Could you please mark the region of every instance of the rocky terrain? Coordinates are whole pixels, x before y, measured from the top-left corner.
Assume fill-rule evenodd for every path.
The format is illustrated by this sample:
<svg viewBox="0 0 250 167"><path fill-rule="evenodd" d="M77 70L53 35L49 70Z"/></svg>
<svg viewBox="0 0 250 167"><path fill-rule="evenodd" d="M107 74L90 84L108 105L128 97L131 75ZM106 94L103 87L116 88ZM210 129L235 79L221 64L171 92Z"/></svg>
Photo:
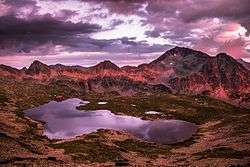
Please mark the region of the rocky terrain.
<svg viewBox="0 0 250 167"><path fill-rule="evenodd" d="M10 67L2 65L0 67L0 75L2 76L15 78L17 80L34 80L38 82L60 82L60 80L69 80L72 82L77 82L82 88L86 92L92 91L97 92L117 92L122 95L133 95L139 92L164 91L177 93L190 94L203 94L231 102L231 103L243 106L249 106L250 98L250 76L247 63L242 60L239 62L223 52L213 57L210 56L205 53L186 48L176 47L164 53L164 54L149 64L143 64L136 67L125 66L120 68L111 62L107 61L102 62L92 67L87 68L78 66L66 66L58 64L49 66L38 61L34 61L29 68L20 70Z"/></svg>
<svg viewBox="0 0 250 167"><path fill-rule="evenodd" d="M238 62L242 64L243 66L249 70L250 70L250 63L248 62L246 62L242 59L238 59Z"/></svg>
<svg viewBox="0 0 250 167"><path fill-rule="evenodd" d="M5 65L0 65L0 148L0 166L232 166L249 166L250 160L250 110L246 108L249 106L250 84L249 70L243 65L229 56L223 53L213 57L201 52L185 48L175 47L165 53L153 62L135 67L119 67L107 60L89 68L77 66L47 65L37 61L33 62L30 67L19 70ZM179 119L195 123L199 126L197 134L187 141L171 145L163 145L141 141L126 133L107 130L101 130L95 133L85 135L69 140L50 140L42 135L43 129L43 124L32 120L24 116L24 110L46 103L52 100L62 100L75 97L92 102L87 105L78 107L82 110L107 109L115 113L130 115L152 120L157 119ZM153 111L164 113L160 115L146 115L144 111ZM97 105L100 100L109 102L103 105Z"/></svg>

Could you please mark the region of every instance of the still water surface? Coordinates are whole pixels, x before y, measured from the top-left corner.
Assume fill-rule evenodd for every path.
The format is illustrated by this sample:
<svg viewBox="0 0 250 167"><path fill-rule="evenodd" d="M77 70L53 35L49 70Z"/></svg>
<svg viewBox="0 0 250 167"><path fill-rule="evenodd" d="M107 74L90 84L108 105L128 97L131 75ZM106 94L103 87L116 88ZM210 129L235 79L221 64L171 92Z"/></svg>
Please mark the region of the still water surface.
<svg viewBox="0 0 250 167"><path fill-rule="evenodd" d="M89 103L76 98L72 98L61 102L52 101L48 103L35 108L30 109L25 111L26 116L38 121L41 121L45 123L45 128L44 135L51 139L66 139L75 137L84 134L88 134L96 131L99 129L111 129L119 131L124 131L129 133L143 140L153 142L164 144L171 144L180 142L188 139L196 132L197 128L195 124L184 121L178 120L156 120L152 121L148 120L142 120L141 118L123 115L117 115L108 110L101 110L81 111L76 109L77 106Z"/></svg>

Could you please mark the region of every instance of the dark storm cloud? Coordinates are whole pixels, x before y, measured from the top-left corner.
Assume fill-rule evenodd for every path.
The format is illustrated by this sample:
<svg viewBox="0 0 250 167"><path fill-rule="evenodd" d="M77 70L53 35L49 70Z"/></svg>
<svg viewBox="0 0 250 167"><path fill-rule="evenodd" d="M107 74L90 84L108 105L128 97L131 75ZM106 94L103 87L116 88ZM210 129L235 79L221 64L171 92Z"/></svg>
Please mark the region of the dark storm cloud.
<svg viewBox="0 0 250 167"><path fill-rule="evenodd" d="M96 3L100 3L104 6L109 9L111 13L129 14L134 14L138 12L138 10L141 6L141 4L146 2L146 0L79 0L83 2Z"/></svg>
<svg viewBox="0 0 250 167"><path fill-rule="evenodd" d="M182 19L186 22L192 22L205 18L212 18L216 17L221 18L238 21L243 26L249 31L250 29L250 5L249 0L241 0L237 1L233 0L226 0L212 1L205 0L207 1L201 1L195 5L191 6L189 7L191 8L184 8L184 9L180 15Z"/></svg>
<svg viewBox="0 0 250 167"><path fill-rule="evenodd" d="M249 0L202 0L204 1L197 0L193 0L189 1L185 0L153 0L155 1L147 0L123 0L119 1L115 0L95 0L91 3L102 3L106 7L113 13L130 14L135 14L145 16L148 18L146 23L157 24L162 23L164 17L167 18L174 18L181 19L185 23L192 23L205 18L220 18L238 22L248 30L249 33L250 29L250 5ZM152 37L158 37L160 32L154 31L150 32L146 34ZM146 10L148 13L143 12L139 10L142 6L142 4L147 4Z"/></svg>
<svg viewBox="0 0 250 167"><path fill-rule="evenodd" d="M99 52L120 53L137 53L135 54L141 53L145 53L162 52L172 47L171 45L150 45L145 42L147 41L134 41L137 39L133 38L129 38L125 37L123 38L104 40L106 39L94 39L87 37L81 37L79 38L70 38L66 40L62 43L63 45L68 46L67 51L71 51L71 52L75 51L86 52Z"/></svg>
<svg viewBox="0 0 250 167"><path fill-rule="evenodd" d="M4 5L5 4L10 5L16 7L20 7L28 5L34 5L37 3L33 0L4 0L2 1Z"/></svg>
<svg viewBox="0 0 250 167"><path fill-rule="evenodd" d="M248 0L242 0L238 1L232 0L224 0L222 1L217 1L213 4L209 4L209 1L200 2L200 4L193 7L188 8L190 9L185 8L181 14L181 18L182 17L184 21L189 22L197 20L204 18L219 17L229 18L236 19L249 18L250 10L249 12L250 4Z"/></svg>
<svg viewBox="0 0 250 167"><path fill-rule="evenodd" d="M20 50L27 52L34 47L44 44L48 42L61 43L66 43L71 38L75 38L75 36L82 34L87 34L99 31L101 28L98 24L80 23L76 23L60 21L53 18L49 15L34 18L30 20L17 18L13 15L8 15L0 17L0 42L2 47L11 47L8 45L16 45L17 47L21 44L27 46ZM31 45L27 48L28 44Z"/></svg>
<svg viewBox="0 0 250 167"><path fill-rule="evenodd" d="M122 44L127 45L134 46L138 45L138 42L132 41L136 39L137 38L131 38L123 37L125 38L121 38L120 40Z"/></svg>
<svg viewBox="0 0 250 167"><path fill-rule="evenodd" d="M146 35L149 37L151 37L155 38L160 37L160 32L161 34L162 30L161 31L155 30L151 31L146 31L145 34Z"/></svg>
<svg viewBox="0 0 250 167"><path fill-rule="evenodd" d="M82 23L76 23L59 21L53 18L49 15L47 15L37 18L31 20L19 19L12 15L7 15L9 16L4 16L0 17L0 35L11 35L16 36L14 35L20 36L29 34L33 35L64 35L80 33L91 33L96 32L102 28L98 25L94 24Z"/></svg>
<svg viewBox="0 0 250 167"><path fill-rule="evenodd" d="M8 53L12 54L16 52L28 53L34 50L43 54L49 54L50 49L57 45L64 46L63 51L67 51L94 52L101 51L115 53L147 53L163 51L170 47L169 45L150 45L143 41L136 41L136 38L127 38L127 37L115 39L94 39L88 36L91 33L101 31L101 27L97 24L81 23L73 23L69 21L64 21L68 18L73 17L78 14L77 11L74 11L62 9L59 14L53 16L49 14L45 15L37 15L36 13L32 13L28 18L20 18L16 15L19 7L30 6L37 10L38 8L36 5L35 1L29 0L23 0L15 2L9 0L4 3L12 7L11 14L0 17L0 41L1 47L0 49L1 53ZM108 0L102 2L106 7L112 8L112 12L131 13L128 11L136 11L142 1L116 1ZM124 23L122 19L115 19L111 21L111 28ZM129 4L127 9L119 10L124 6L113 7L112 3L125 4ZM91 3L96 3L97 2L91 1ZM39 46L43 46L44 44L45 48ZM132 9L131 6L135 6Z"/></svg>
<svg viewBox="0 0 250 167"><path fill-rule="evenodd" d="M8 6L9 8L9 13L8 11L9 16L10 14L14 15L18 13L20 9L21 8L25 7L29 7L33 10L32 11L30 14L32 15L37 12L39 8L36 6L36 2L33 0L2 0L1 2L0 0L0 5L1 3ZM0 12L1 14L1 10Z"/></svg>

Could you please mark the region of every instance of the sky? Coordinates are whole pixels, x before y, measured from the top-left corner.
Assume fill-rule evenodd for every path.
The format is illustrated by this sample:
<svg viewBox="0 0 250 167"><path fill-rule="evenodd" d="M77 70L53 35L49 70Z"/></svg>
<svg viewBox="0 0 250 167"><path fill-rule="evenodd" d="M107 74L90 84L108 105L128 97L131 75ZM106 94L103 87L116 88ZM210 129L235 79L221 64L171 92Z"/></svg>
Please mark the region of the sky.
<svg viewBox="0 0 250 167"><path fill-rule="evenodd" d="M0 64L9 65L18 68L27 67L35 60L39 60L47 64L57 64L90 66L104 60L110 60L120 66L129 65L137 65L150 62L158 57L166 51L176 46L186 47L203 51L213 56L221 52L225 52L237 59L241 59L250 62L250 4L249 0L0 0Z"/></svg>

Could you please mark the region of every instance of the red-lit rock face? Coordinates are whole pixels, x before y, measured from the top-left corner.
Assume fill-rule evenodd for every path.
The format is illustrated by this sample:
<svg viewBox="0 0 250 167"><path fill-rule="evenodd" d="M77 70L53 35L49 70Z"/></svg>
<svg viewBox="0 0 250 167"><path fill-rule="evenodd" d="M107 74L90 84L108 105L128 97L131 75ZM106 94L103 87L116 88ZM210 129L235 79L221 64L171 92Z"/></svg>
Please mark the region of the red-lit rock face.
<svg viewBox="0 0 250 167"><path fill-rule="evenodd" d="M83 83L85 89L96 92L115 91L124 95L131 95L138 91L150 92L153 91L165 91L170 92L171 89L175 92L192 94L195 93L205 94L214 97L226 100L233 100L238 103L241 102L250 103L250 75L248 69L236 60L224 53L220 53L216 57L212 57L202 52L186 48L176 47L164 53L164 54L149 64L143 64L137 67L132 67L128 66L120 68L111 62L107 61L102 62L94 66L88 68L77 66L71 66L57 65L49 66L37 61L33 62L28 69L19 70L6 66L0 66L0 76L10 76L19 79L31 78L40 81L48 81L62 77Z"/></svg>
<svg viewBox="0 0 250 167"><path fill-rule="evenodd" d="M152 63L158 63L164 62L164 64L168 64L171 61L176 64L173 68L175 72L174 71L174 75L170 76L168 81L166 83L173 89L180 92L185 93L202 93L206 92L208 95L219 98L226 99L231 99L244 96L249 96L250 88L250 78L249 71L245 67L229 56L223 53L219 54L215 57L210 57L205 54L187 49L183 48L179 48L177 52L175 47L174 51L167 52L167 57L165 54L166 59L157 60Z"/></svg>

